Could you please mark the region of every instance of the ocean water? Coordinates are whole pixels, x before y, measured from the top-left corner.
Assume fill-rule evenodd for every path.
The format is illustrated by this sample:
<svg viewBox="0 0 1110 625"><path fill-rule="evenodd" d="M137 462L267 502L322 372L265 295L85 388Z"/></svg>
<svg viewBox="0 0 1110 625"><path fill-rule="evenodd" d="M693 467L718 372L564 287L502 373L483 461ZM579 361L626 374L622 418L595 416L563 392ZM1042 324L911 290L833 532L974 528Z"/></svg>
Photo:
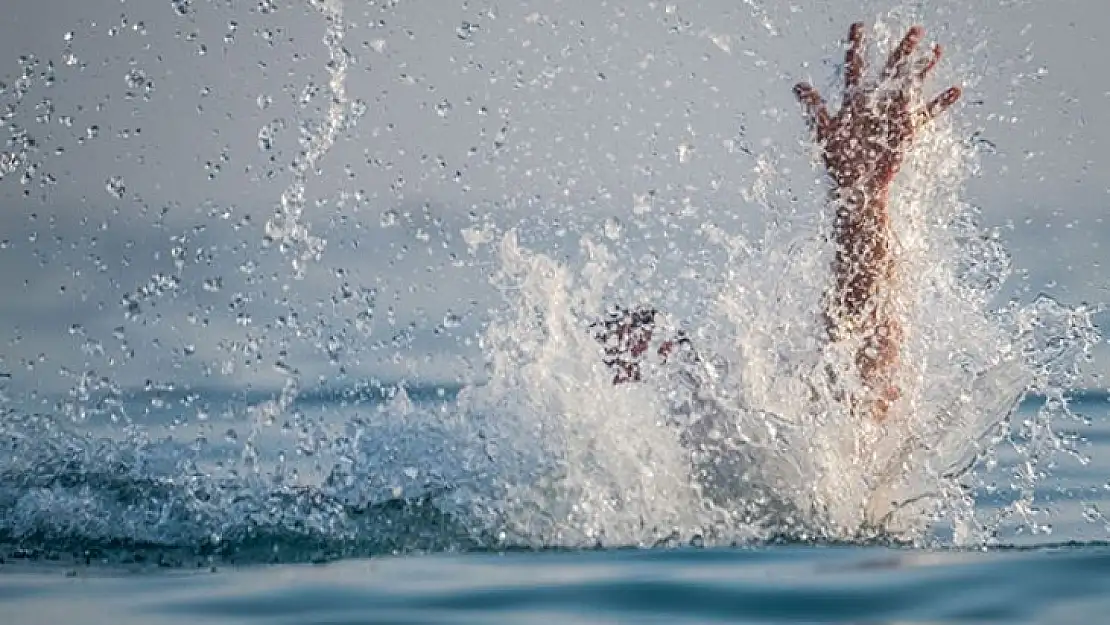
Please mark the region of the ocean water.
<svg viewBox="0 0 1110 625"><path fill-rule="evenodd" d="M141 574L83 568L64 576L61 567L43 567L4 574L1 599L7 623L26 624L79 622L132 624L231 623L320 624L576 623L1019 623L1072 624L1102 622L1110 586L1110 547L1090 545L979 553L894 551L877 548L780 546L722 550L604 551L506 555L480 554L356 560L324 565L294 565L183 573L158 571Z"/></svg>
<svg viewBox="0 0 1110 625"><path fill-rule="evenodd" d="M1045 509L1035 528L1000 526L983 544L956 545L946 537L922 546L881 539L864 542L807 539L797 536L739 539L717 544L676 539L650 544L599 544L586 546L507 544L464 528L438 509L443 493L339 512L329 498L285 489L283 498L259 497L254 508L241 507L220 521L174 511L169 501L192 491L165 492L186 482L158 477L153 469L144 477L110 459L100 465L101 474L73 462L49 479L41 466L36 496L27 485L23 497L55 515L38 519L40 531L13 536L10 515L0 568L0 599L6 623L526 623L552 620L569 623L772 623L785 622L904 623L1099 623L1110 585L1110 524L1099 510L1110 508L1110 414L1105 396L1082 395L1074 399L1076 439L1084 461L1061 462L1038 487L1037 504ZM976 511L987 518L1021 498L1021 455L1001 452L973 493ZM5 476L5 516L20 512L11 502L12 475ZM218 527L230 534L221 545L199 536ZM1030 417L1037 400L1028 400L1015 418ZM414 405L445 406L446 400L424 399ZM330 411L328 404L307 410ZM53 490L54 505L44 503Z"/></svg>
<svg viewBox="0 0 1110 625"><path fill-rule="evenodd" d="M167 17L114 16L106 31L117 94L78 55L99 56L99 17L85 19L42 58L26 54L7 97L1 191L20 216L0 246L14 277L0 400L0 617L4 623L116 623L939 622L1099 622L1110 571L1110 406L1104 393L1086 391L1102 307L1038 292L1009 256L1005 228L991 226L965 195L992 143L952 114L922 130L893 189L891 208L899 256L898 313L905 329L897 404L882 425L845 407L841 397L855 388L852 344L829 344L820 314L832 255L826 184L800 119L754 88L728 95L688 64L696 57L737 84L770 84L786 95L802 64L788 50L824 16L781 3L743 2L736 39L694 22L671 4L585 20L543 15L526 6L488 7L456 24L404 2L364 8L338 0L308 0L277 28L277 2L240 14L231 4L174 2ZM614 386L589 325L616 303L661 308L656 340L682 330L700 357L645 363L642 383ZM922 8L913 3L878 14L867 55L882 60ZM968 18L962 75L969 85L997 70L980 25ZM118 115L113 141L100 141L102 121L52 116L60 109ZM698 127L727 117L698 107L739 106L753 109L736 127ZM203 134L219 138L195 163L170 154ZM54 266L66 268L56 293L36 289ZM187 174L199 162L210 185L198 197ZM54 206L62 188L93 216ZM226 80L229 69L254 91L245 100ZM598 64L635 73L620 87ZM667 45L643 55L643 32ZM106 156L88 159L80 149L106 144ZM196 120L161 113L184 103ZM638 121L609 116L644 105ZM196 68L197 89L174 81ZM83 134L42 130L88 123ZM237 46L249 29L260 47ZM165 50L145 38L182 43Z"/></svg>

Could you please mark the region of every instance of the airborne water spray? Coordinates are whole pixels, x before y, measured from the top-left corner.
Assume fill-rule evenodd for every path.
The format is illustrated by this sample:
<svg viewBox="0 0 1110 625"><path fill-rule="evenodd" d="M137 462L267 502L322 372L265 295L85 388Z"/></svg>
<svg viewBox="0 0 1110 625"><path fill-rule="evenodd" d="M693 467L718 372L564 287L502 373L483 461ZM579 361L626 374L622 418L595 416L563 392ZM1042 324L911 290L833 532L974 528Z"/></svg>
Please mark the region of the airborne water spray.
<svg viewBox="0 0 1110 625"><path fill-rule="evenodd" d="M977 518L969 488L977 482L973 467L1002 442L1012 440L1027 469L1015 476L1022 494L1004 513L1035 529L1033 489L1059 440L1052 432L1051 420L1067 415L1066 402L1050 401L1032 418L1014 424L1009 418L1027 391L1054 397L1075 383L1074 366L1098 339L1088 312L1041 300L998 310L991 308L1010 267L1005 251L960 195L975 157L952 125L942 122L927 132L908 159L893 192L892 212L903 263L906 296L905 392L892 419L880 426L846 412L824 372L848 366L851 356L825 343L818 313L829 278L831 254L827 218L773 226L759 241L724 234L719 228L703 227L729 259L706 294L697 294L712 314L691 321L695 343L725 365L660 375L644 384L613 387L585 327L603 311L619 275L633 269L631 261L594 242L584 240L585 260L577 266L522 247L513 231L504 237L495 253L502 267L493 278L506 303L483 337L491 365L491 382L472 397L487 437L492 432L511 453L492 460L500 487L482 503L513 539L530 544L649 544L673 536L686 541L714 535L726 542L775 533L840 540L887 536L924 542L937 527L948 526L960 542L981 543L1000 525L1002 518ZM682 395L697 405L700 440L684 439L671 408ZM762 167L753 188L776 184L776 175ZM879 25L879 48L890 49L893 29ZM752 194L765 212L775 211L762 194ZM675 382L694 378L692 389ZM650 294L650 284L632 297Z"/></svg>
<svg viewBox="0 0 1110 625"><path fill-rule="evenodd" d="M266 239L278 242L282 251L292 256L292 279L300 280L304 278L309 263L320 259L327 243L323 238L312 234L305 218L306 194L309 176L318 170L320 162L333 146L339 134L352 120L346 89L346 81L350 58L343 44L345 29L342 0L309 0L309 4L322 15L327 24L324 42L328 51L328 60L325 67L328 76L327 93L329 97L324 119L318 124L304 119L300 125L300 148L289 167L294 178L281 195L278 209L265 224ZM300 390L295 370L281 362L277 367L288 374L278 397L251 408L252 431L244 445L243 460L246 465L255 467L257 456L255 446L260 424L288 411L296 400ZM302 108L308 107L320 93L318 87L311 83L304 88L298 103ZM259 134L268 131L264 127Z"/></svg>
<svg viewBox="0 0 1110 625"><path fill-rule="evenodd" d="M72 433L53 419L5 414L0 462L0 540L36 549L73 549L78 553L168 545L192 553L233 553L237 562L352 554L368 555L411 548L454 549L473 544L446 529L437 511L449 506L460 526L499 545L616 546L747 540L785 532L796 538L859 538L865 525L916 536L923 520L957 521L968 528L958 539L977 543L1008 518L1030 527L1037 523L1035 489L1062 442L1053 429L1068 410L1062 394L1076 379L1075 366L1095 339L1088 309L1063 306L1046 298L993 311L989 303L1009 265L996 237L976 223L973 210L954 197L968 168L954 130L940 127L911 163L901 184L900 219L921 235L905 232L919 298L910 349L920 385L906 402L912 411L897 445L877 445L869 456L830 404L804 405L821 364L814 313L829 272L825 228L795 221L756 240L726 232L727 224L701 228L707 244L729 258L705 293L681 293L710 314L689 320L696 343L721 357L722 365L696 370L699 395L662 370L642 386L614 387L587 325L604 311L614 290L646 298L658 285L613 288L637 266L612 242L583 241L583 261L569 262L528 249L526 228L497 242L494 282L506 300L482 338L491 373L490 384L469 389L457 405L405 403L343 411L329 408L349 439L331 448L344 468L321 483L289 484L213 469L181 440L100 441ZM344 102L341 4L312 2L328 22L330 97L327 122L312 127L294 164L294 179L267 231L294 257L294 274L302 275L324 246L308 229L304 188L343 126ZM1019 452L1021 499L993 518L974 509L965 489L979 478L966 468L1000 438ZM692 399L726 414L724 437L695 463L676 426L673 406ZM998 424L1013 396L1028 387L1050 398L1037 414ZM291 368L287 385L273 402L258 405L253 416L260 422L291 409L299 388ZM777 159L754 179L781 191ZM704 487L700 462L721 468L719 482ZM235 450L242 440L208 447L207 451ZM929 169L959 166L955 175ZM426 488L433 474L444 488ZM406 532L419 540L393 539Z"/></svg>
<svg viewBox="0 0 1110 625"><path fill-rule="evenodd" d="M294 179L281 195L279 209L266 223L266 236L282 245L283 250L292 254L292 265L295 279L304 278L307 262L320 259L326 244L324 239L311 233L304 219L305 197L309 175L317 170L320 161L333 146L339 133L350 120L350 112L346 89L349 54L343 46L345 30L342 0L309 0L309 4L323 16L327 23L325 41L329 58L326 67L328 78L327 91L329 98L324 121L320 124L301 123L300 149L289 167ZM299 104L306 108L317 95L318 88L312 83L304 88Z"/></svg>

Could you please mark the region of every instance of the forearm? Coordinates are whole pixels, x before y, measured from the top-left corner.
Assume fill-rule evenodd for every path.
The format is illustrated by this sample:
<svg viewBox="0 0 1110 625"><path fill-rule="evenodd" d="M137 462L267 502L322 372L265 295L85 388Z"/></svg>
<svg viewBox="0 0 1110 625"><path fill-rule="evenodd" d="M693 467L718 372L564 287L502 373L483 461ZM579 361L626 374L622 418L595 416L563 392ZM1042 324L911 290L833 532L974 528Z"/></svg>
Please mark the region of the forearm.
<svg viewBox="0 0 1110 625"><path fill-rule="evenodd" d="M834 253L833 270L835 283L833 296L828 303L831 321L854 326L864 317L877 312L884 300L890 296L896 272L889 206L889 195L885 188L874 190L857 187L838 187L831 192L831 203L834 214L833 231Z"/></svg>
<svg viewBox="0 0 1110 625"><path fill-rule="evenodd" d="M903 333L900 322L896 249L889 212L889 189L918 130L957 101L961 95L960 87L952 87L920 106L921 87L941 58L941 48L935 44L928 58L914 58L925 32L921 26L912 26L884 65L877 82L864 81L864 25L856 22L849 31L846 59L844 99L839 111L833 114L818 90L805 82L795 85L795 94L805 108L834 188L831 199L835 213L832 237L835 245L834 284L826 300L825 313L830 340L857 344L856 363L861 378L868 391L863 397L852 397L853 409L862 408L881 421L886 415L891 402L898 393L896 377Z"/></svg>
<svg viewBox="0 0 1110 625"><path fill-rule="evenodd" d="M834 266L834 291L827 303L826 316L830 338L835 341L852 338L858 342L855 361L861 381L869 391L869 397L854 399L854 403L866 405L866 410L877 420L883 420L888 413L890 404L899 394L895 378L899 364L902 330L897 314L897 261L894 251L892 226L889 211L889 195L884 187L876 191L839 187L832 192L832 203L835 213L833 231L835 249Z"/></svg>

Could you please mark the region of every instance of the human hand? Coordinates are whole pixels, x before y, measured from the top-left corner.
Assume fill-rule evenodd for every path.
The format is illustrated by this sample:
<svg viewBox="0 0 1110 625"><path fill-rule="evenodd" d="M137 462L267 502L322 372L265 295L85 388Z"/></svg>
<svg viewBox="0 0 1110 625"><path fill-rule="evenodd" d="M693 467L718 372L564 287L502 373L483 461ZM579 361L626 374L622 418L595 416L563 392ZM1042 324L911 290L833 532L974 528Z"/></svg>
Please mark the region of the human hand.
<svg viewBox="0 0 1110 625"><path fill-rule="evenodd" d="M886 192L897 173L917 130L943 112L958 100L961 94L960 87L951 87L922 106L918 105L924 82L941 58L941 48L936 44L927 58L915 58L914 54L925 34L923 26L913 26L890 57L876 81L864 81L863 34L865 25L857 23L851 26L847 50L845 86L842 105L835 116L831 115L824 100L815 88L805 82L797 84L793 91L804 106L822 152L825 165L837 186L870 194Z"/></svg>

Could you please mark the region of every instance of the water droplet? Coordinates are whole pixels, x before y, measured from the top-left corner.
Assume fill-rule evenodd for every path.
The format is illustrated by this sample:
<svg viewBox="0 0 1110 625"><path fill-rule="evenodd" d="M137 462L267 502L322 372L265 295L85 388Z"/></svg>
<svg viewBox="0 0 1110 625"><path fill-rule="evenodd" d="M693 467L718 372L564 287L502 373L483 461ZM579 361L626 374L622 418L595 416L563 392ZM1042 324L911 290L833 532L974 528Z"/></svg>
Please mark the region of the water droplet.
<svg viewBox="0 0 1110 625"><path fill-rule="evenodd" d="M225 43L230 44L234 43L235 39L235 35L238 29L238 23L235 21L229 21L227 25L228 31L225 35L224 38Z"/></svg>
<svg viewBox="0 0 1110 625"><path fill-rule="evenodd" d="M129 87L133 89L139 89L143 87L147 79L146 75L141 69L133 68L126 74L125 79Z"/></svg>
<svg viewBox="0 0 1110 625"><path fill-rule="evenodd" d="M443 118L447 117L451 111L453 107L451 103L446 99L441 100L435 107L437 115Z"/></svg>
<svg viewBox="0 0 1110 625"><path fill-rule="evenodd" d="M465 41L470 39L479 28L478 24L467 21L463 21L460 26L456 28L456 33L458 38Z"/></svg>
<svg viewBox="0 0 1110 625"><path fill-rule="evenodd" d="M273 149L276 141L277 136L281 131L285 129L285 122L281 119L275 119L260 129L258 135L258 146L261 151L268 151Z"/></svg>
<svg viewBox="0 0 1110 625"><path fill-rule="evenodd" d="M688 142L682 142L677 148L677 153L679 162L684 164L689 162L692 159L694 151L694 146Z"/></svg>
<svg viewBox="0 0 1110 625"><path fill-rule="evenodd" d="M387 228L396 225L399 217L398 213L394 210L390 209L382 213L380 224L382 228Z"/></svg>
<svg viewBox="0 0 1110 625"><path fill-rule="evenodd" d="M456 328L462 325L462 319L456 314L450 311L448 311L444 317L442 324L444 328Z"/></svg>
<svg viewBox="0 0 1110 625"><path fill-rule="evenodd" d="M611 217L605 220L603 230L606 237L611 240L615 241L619 239L621 235L622 225L616 217Z"/></svg>
<svg viewBox="0 0 1110 625"><path fill-rule="evenodd" d="M117 199L122 199L126 192L126 187L121 176L113 176L107 180L105 187L107 191Z"/></svg>

